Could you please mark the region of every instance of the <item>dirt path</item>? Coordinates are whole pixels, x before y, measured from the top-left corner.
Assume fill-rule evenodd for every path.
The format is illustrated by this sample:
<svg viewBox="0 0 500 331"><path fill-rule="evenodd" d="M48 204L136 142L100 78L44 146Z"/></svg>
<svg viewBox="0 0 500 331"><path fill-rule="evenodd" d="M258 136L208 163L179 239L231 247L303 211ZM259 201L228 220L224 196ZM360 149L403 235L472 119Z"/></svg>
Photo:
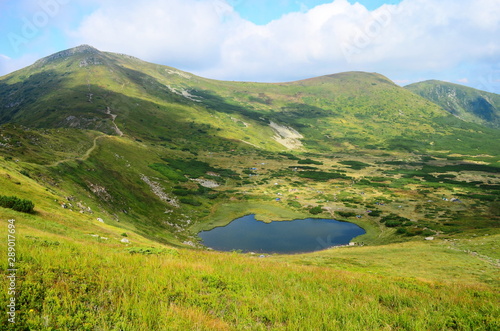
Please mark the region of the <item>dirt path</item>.
<svg viewBox="0 0 500 331"><path fill-rule="evenodd" d="M111 111L110 107L107 107L106 112L106 114L111 116L113 125L114 125L114 129L116 133L117 134L121 137L123 136L123 132L119 129L115 122L117 115L111 113Z"/></svg>
<svg viewBox="0 0 500 331"><path fill-rule="evenodd" d="M70 158L61 160L56 162L49 165L49 167L55 167L63 163L70 161L78 160L83 161L87 160L88 158L95 149L97 146L97 141L100 139L108 137L109 136L104 134L94 138L92 147L85 152L83 156L75 158ZM111 113L111 111L110 107L107 107L106 112L106 114L111 116L113 125L114 125L114 130L118 136L123 137L123 133L118 127L115 122L117 115Z"/></svg>
<svg viewBox="0 0 500 331"><path fill-rule="evenodd" d="M94 138L92 147L86 151L82 157L64 159L48 165L48 167L55 167L63 163L76 160L84 161L88 159L88 158L95 149L97 146L97 142L99 139L109 137L106 135L102 135L95 138Z"/></svg>

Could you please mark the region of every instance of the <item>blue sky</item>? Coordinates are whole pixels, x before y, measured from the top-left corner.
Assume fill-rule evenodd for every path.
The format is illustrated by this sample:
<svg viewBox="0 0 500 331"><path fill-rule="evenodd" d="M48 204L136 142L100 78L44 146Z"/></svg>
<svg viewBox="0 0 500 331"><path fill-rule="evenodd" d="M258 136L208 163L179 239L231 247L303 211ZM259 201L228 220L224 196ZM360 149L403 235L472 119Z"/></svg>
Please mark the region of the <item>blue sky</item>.
<svg viewBox="0 0 500 331"><path fill-rule="evenodd" d="M144 60L171 66L203 76L217 79L271 82L288 81L352 70L379 72L401 85L429 79L438 79L466 85L500 94L500 0L272 0L0 0L0 76L31 64L41 57L82 44L89 44L101 50L130 54Z"/></svg>

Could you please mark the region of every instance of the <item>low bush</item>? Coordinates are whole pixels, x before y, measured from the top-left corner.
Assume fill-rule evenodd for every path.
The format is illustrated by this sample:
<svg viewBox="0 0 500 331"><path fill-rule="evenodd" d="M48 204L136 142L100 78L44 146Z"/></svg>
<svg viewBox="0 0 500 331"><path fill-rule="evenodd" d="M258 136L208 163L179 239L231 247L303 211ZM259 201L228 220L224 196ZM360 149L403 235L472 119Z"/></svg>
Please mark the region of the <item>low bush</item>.
<svg viewBox="0 0 500 331"><path fill-rule="evenodd" d="M188 198L181 198L180 201L182 203L194 206L201 206L202 204L202 203L194 199Z"/></svg>
<svg viewBox="0 0 500 331"><path fill-rule="evenodd" d="M29 178L31 178L30 174L26 169L25 171L24 169L20 171L21 174Z"/></svg>
<svg viewBox="0 0 500 331"><path fill-rule="evenodd" d="M301 159L296 156L292 154L286 153L279 153L279 155L287 157L290 160L297 160L297 161Z"/></svg>
<svg viewBox="0 0 500 331"><path fill-rule="evenodd" d="M33 213L34 209L34 204L31 200L21 199L14 196L0 196L0 207L8 208L12 209L16 211L27 213Z"/></svg>
<svg viewBox="0 0 500 331"><path fill-rule="evenodd" d="M385 223L386 226L389 227L397 227L402 225L402 222L397 220L387 220Z"/></svg>
<svg viewBox="0 0 500 331"><path fill-rule="evenodd" d="M356 215L356 213L352 212L348 212L338 211L337 213L341 216L347 218L351 217L355 217Z"/></svg>
<svg viewBox="0 0 500 331"><path fill-rule="evenodd" d="M368 216L374 217L378 217L381 216L382 212L383 211L377 210L375 210L370 213L368 213Z"/></svg>
<svg viewBox="0 0 500 331"><path fill-rule="evenodd" d="M323 212L322 206L316 206L318 207L314 207L309 210L310 213L314 215L317 215Z"/></svg>
<svg viewBox="0 0 500 331"><path fill-rule="evenodd" d="M308 159L300 160L299 159L298 164L310 164L319 165L323 165L323 163L319 161L317 161L307 158Z"/></svg>
<svg viewBox="0 0 500 331"><path fill-rule="evenodd" d="M189 191L185 189L174 189L173 192L175 195L180 196L186 196L190 195L190 191Z"/></svg>
<svg viewBox="0 0 500 331"><path fill-rule="evenodd" d="M367 164L363 162L358 161L354 161L346 160L348 161L343 161L339 162L340 164L348 166L352 169L355 170L361 170L363 169L372 166L369 164Z"/></svg>
<svg viewBox="0 0 500 331"><path fill-rule="evenodd" d="M398 228L396 232L398 234L407 234L407 229L403 227L399 228Z"/></svg>

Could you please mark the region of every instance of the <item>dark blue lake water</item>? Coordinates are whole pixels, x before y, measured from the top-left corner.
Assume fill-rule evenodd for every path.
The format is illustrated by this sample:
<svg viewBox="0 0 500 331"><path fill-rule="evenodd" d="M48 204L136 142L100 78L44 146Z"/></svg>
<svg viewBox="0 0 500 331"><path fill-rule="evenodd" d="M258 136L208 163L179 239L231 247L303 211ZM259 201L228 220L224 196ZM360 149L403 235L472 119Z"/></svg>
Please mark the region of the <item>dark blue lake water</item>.
<svg viewBox="0 0 500 331"><path fill-rule="evenodd" d="M203 231L198 234L204 245L218 251L224 251L241 250L245 252L272 253L281 253L285 254L310 252L325 249L333 246L346 245L354 238L365 233L363 229L355 224L326 219L307 219L266 223L256 220L254 215L248 215L237 219L226 226L215 228L209 231Z"/></svg>

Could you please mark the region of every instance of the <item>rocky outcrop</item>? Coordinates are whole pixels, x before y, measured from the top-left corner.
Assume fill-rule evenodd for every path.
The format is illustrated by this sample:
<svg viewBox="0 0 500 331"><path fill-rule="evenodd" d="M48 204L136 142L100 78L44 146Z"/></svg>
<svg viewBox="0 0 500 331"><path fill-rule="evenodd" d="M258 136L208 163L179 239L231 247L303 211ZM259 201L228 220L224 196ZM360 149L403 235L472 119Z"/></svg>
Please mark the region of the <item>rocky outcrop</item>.
<svg viewBox="0 0 500 331"><path fill-rule="evenodd" d="M299 139L305 138L299 132L294 129L290 127L283 126L271 121L270 126L276 135L272 138L281 144L289 149L300 149L303 145Z"/></svg>
<svg viewBox="0 0 500 331"><path fill-rule="evenodd" d="M163 201L175 207L180 207L179 203L176 199L171 197L167 194L164 191L160 184L152 180L146 176L142 174L141 175L141 179L147 184L148 184L154 194Z"/></svg>
<svg viewBox="0 0 500 331"><path fill-rule="evenodd" d="M111 201L113 200L111 196L107 191L105 187L95 184L88 182L87 181L87 185L90 190L101 199L105 201Z"/></svg>

